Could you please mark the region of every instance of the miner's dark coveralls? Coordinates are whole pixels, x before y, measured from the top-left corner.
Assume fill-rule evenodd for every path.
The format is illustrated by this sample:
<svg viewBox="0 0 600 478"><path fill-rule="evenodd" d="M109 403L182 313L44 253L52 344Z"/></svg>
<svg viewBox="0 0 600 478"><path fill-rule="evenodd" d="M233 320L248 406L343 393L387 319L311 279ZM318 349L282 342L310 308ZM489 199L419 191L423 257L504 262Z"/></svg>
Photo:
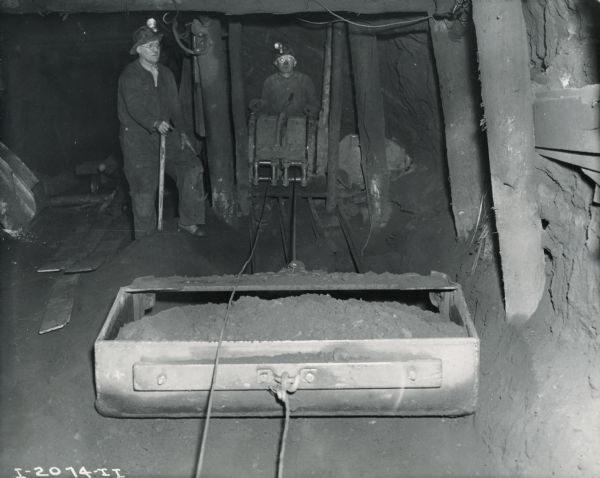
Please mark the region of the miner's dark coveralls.
<svg viewBox="0 0 600 478"><path fill-rule="evenodd" d="M129 64L120 75L118 86L118 114L121 125L120 130L120 141L124 159L124 171L129 184L133 211L135 234L136 239L155 231L157 221L155 201L158 188L160 135L153 126L157 120L170 121L176 130L166 135L166 157L165 170L176 182L179 194L179 224L185 226L205 224L205 211L202 164L187 147L182 151L179 132L185 132L185 128L175 80L172 71L163 65L157 63L158 77L156 86L151 72L147 70L136 60Z"/></svg>
<svg viewBox="0 0 600 478"><path fill-rule="evenodd" d="M305 74L294 70L288 79L279 73L274 73L266 79L263 85L262 95L260 105L260 112L269 115L277 115L283 111L289 116L302 116L306 115L315 116L318 112L319 106L312 80Z"/></svg>

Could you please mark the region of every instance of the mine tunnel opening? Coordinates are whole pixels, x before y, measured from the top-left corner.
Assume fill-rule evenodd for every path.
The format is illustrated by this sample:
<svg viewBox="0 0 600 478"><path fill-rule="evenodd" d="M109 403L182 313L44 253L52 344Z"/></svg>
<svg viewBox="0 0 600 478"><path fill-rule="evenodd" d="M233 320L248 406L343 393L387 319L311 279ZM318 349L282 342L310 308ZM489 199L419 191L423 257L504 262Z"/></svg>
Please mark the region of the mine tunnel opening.
<svg viewBox="0 0 600 478"><path fill-rule="evenodd" d="M70 74L54 88L52 98L63 107L45 109L41 116L48 116L53 128L39 128L24 115L17 94L6 98L6 111L11 120L3 122L2 128L8 141L50 182L55 175L58 187L75 163L113 155L121 165L116 118L112 114L114 103L101 98L113 98L119 71L129 59L123 51L116 61L104 46L116 51L129 41L123 31L146 20L153 12L135 12L125 19L121 15L108 14L98 15L82 14L44 19L32 17L6 19L7 33L20 48L7 48L4 61L5 83L13 91L37 91L46 97L45 89L53 86L67 67ZM419 214L419 203L434 202L433 208L449 208L447 174L444 165L439 101L427 22L409 23L424 16L414 12L409 14L395 13L350 16L359 22L400 25L369 36L377 61L383 97L375 117L386 119L377 126L379 141L383 141L387 159L385 175L392 181L400 181L389 194L406 214ZM241 109L247 114L248 101L261 95L262 82L273 72L273 44L279 41L294 49L299 59L298 67L311 77L320 102L323 88L326 25L313 25L324 20L323 15L250 15L223 18L221 27L225 32L232 23L241 24L241 75L243 79L242 99L228 95L226 108ZM358 136L356 85L352 74L349 35L345 34L341 62L341 83L337 89L341 94L340 132L341 162L336 180L346 213L352 217L362 216L364 224L378 210L369 200L365 177L368 168L363 165ZM241 165L242 172L237 178L231 178L231 170L223 175L206 158L207 146L200 146L208 201L213 203L221 195L212 185L228 180L232 183L246 183L247 173L245 164ZM161 62L169 66L180 81L184 66L184 55L169 32L169 25L159 19L159 25L164 36ZM20 50L37 58L35 70L22 82ZM97 71L98 85L94 84L95 94L90 97L80 81L91 71ZM55 34L60 31L66 39L92 38L68 51ZM53 55L49 57L41 52L39 38L53 38ZM90 112L103 119L93 133L81 130L90 120ZM182 11L178 21L181 32L198 14ZM23 142L21 132L26 124L35 131L37 142ZM231 79L231 45L225 45L224 72ZM25 39L19 24L25 24L38 32L34 39ZM409 175L431 175L430 183L425 189ZM172 181L168 178L166 186L172 197L171 211L178 208ZM245 156L220 158L218 163L245 163ZM78 104L80 95L93 102L84 115ZM436 194L422 199L418 194L434 190ZM237 144L246 140L229 137L230 143ZM42 76L53 81L44 83L39 80ZM173 13L162 18L169 21ZM371 89L366 79L365 90ZM319 174L324 177L324 165ZM299 168L292 166L294 175Z"/></svg>
<svg viewBox="0 0 600 478"><path fill-rule="evenodd" d="M417 272L443 271L462 285L481 340L481 398L474 421L449 420L353 422L340 420L296 421L304 438L294 459L315 474L326 473L315 456L354 477L403 468L409 473L470 475L474 469L509 474L593 474L599 468L594 453L598 438L587 425L600 389L597 368L598 240L596 120L587 115L597 104L598 7L584 2L437 2L425 13L409 0L411 13L362 11L372 8L390 9L389 2L346 2L339 14L359 23L393 23L431 15L428 21L369 35L370 47L357 63L370 66L376 57L380 88L362 87L354 81L351 37L361 33L348 30L341 65L340 155L353 161L338 165L335 215L328 216L326 181L299 186L296 256L310 270L336 271ZM88 189L106 192L120 179L106 174L73 178L72 170L116 164L122 168L115 95L119 73L130 60L131 32L151 17L163 21L157 11L96 14L64 13L8 15L33 3L2 2L2 76L0 86L2 140L36 173L51 199L88 201ZM2 319L3 334L16 339L5 347L17 366L37 378L41 370L67 391L75 381L88 391L91 367L73 358L87 355L117 286L144 275L236 273L258 229L263 231L252 272L277 271L290 264L290 196L277 177L260 222L263 180L253 189L245 155L233 150L248 138L233 137L239 126L231 116L222 123L233 133L223 136L228 148L212 148L210 164L207 145L200 142L210 211L208 223L217 239L202 245L176 234L173 222L165 235L141 240L106 263L91 280L82 274L70 329L80 340L41 341L24 322L46 315L34 308L46 296L30 289L28 272L41 268L50 251L31 243L2 252L2 282L15 290L0 306L13 321ZM334 20L325 12L257 14L180 11L179 32L200 15L220 22L225 60L219 78L242 77L241 97L227 90L225 112L240 108L245 126L250 100L261 96L262 82L273 70L273 44L281 42L298 56L298 67L310 76L322 101L326 36L326 26L310 24ZM150 425L160 427L173 444L154 443L154 468L167 477L166 464L198 433L193 422L182 420L176 425L128 423L118 434L133 434L145 445ZM372 220L386 218L372 201L382 182L364 180L374 170L362 163L361 147L373 132L375 127L380 147L369 150L386 159L390 214L382 228L372 228ZM252 425L218 423L215 444L227 449L233 445L260 475L267 462L251 443ZM77 223L94 215L87 203L71 219L47 220L41 234L49 245L60 234L77 236ZM60 394L84 426L63 431L77 438L66 449L81 449L78 436L91 440L104 423L89 417L78 402ZM251 224L229 225L219 180L225 177L234 196L251 198L245 214ZM184 55L163 23L162 63L174 71L178 84L185 75ZM227 302L226 293L176 296L161 293L154 314L173 306ZM434 312L425 293L391 296L377 292L359 298L378 304L392 299ZM51 403L37 407L45 416L35 416L20 391L12 395L15 416L34 418L43 425L56 410ZM117 456L135 468L137 459L124 455L117 440L104 440L89 457ZM231 72L230 26L240 25L239 71ZM56 440L54 427L36 428L56 455L64 456L63 440ZM177 220L177 200L173 183L167 183L166 222ZM353 432L377 445L341 448L339 439ZM31 443L17 432L6 453L20 454ZM356 100L375 91L382 91L375 113ZM229 475L240 474L234 462L215 460L214 469ZM469 17L433 17L467 4ZM27 386L39 397L47 397L46 383L35 379ZM111 226L112 234L131 229L131 219ZM283 299L274 294L244 294L245 299ZM9 391L14 384L11 374L2 374L3 386ZM354 293L335 293L336 300L357 299ZM449 309L450 321L461 323L456 307ZM557 435L567 453L555 454ZM266 2L275 9L286 9L289 3ZM57 275L43 284L65 284ZM273 179L262 165L258 176ZM291 165L292 176L298 176L302 167ZM62 198L62 194L77 191L78 198ZM126 190L116 209L128 203ZM182 475L192 460L181 460ZM64 414L62 424L73 423L72 417ZM339 227L344 220L351 240ZM64 362L64 373L51 368ZM262 436L275 436L267 425ZM241 183L249 187L238 196Z"/></svg>
<svg viewBox="0 0 600 478"><path fill-rule="evenodd" d="M334 180L337 184L335 202L328 199L331 195L321 180L328 176L327 165L315 164L312 172L317 173L307 189L316 185L309 211L304 205L298 206L298 215L308 215L309 219L300 218L299 231L309 231L315 227L308 214L332 209L333 202L346 217L358 254L364 255L367 247L377 254L392 250L404 249L392 266L394 271L418 270L427 273L439 259L432 259L420 244L414 243L406 231L415 227L415 216L431 214L432 225L439 221L445 234L454 235L446 213L451 211L449 174L445 159L443 122L439 97L439 80L434 63L430 31L424 13L397 13L382 15L363 15L352 17L359 23L388 27L369 31L344 32L336 48L338 77L335 93L342 104L338 119L339 157ZM256 16L238 17L243 29L242 64L245 72L244 99L260 97L263 81L273 72L271 44L282 43L291 47L298 58L298 70L308 73L314 83L318 99L323 102L323 82L333 80L326 75L327 27L319 23L323 17L275 16ZM333 253L334 258L311 260L312 251L304 252L308 268L320 267L332 271L356 270L356 265L350 260L347 241L337 235L338 248ZM351 55L353 35L356 39L354 49L368 49L371 62L364 64L365 58ZM391 211L380 213L379 193L389 197L394 206ZM353 60L357 68L376 70L376 75L362 75L360 88L357 92L357 73L353 69ZM389 220L386 232L378 237L371 237L372 225ZM269 166L259 163L257 176L268 181L273 176ZM253 216L257 219L261 209L261 190L253 195ZM283 264L279 261L264 261L258 270L278 270ZM286 196L276 205L267 206L276 217L280 208L289 208ZM378 175L377 168L384 168L386 181L370 180L368 175ZM368 154L380 157L378 167L371 164ZM434 257L440 253L432 242L427 247ZM367 264L367 268L384 271L380 264ZM270 222L271 231L277 231L276 218ZM380 90L383 96L378 101L372 92ZM363 146L371 148L371 152L361 152L361 136ZM356 104L363 105L359 115ZM410 258L402 264L400 260L405 257Z"/></svg>

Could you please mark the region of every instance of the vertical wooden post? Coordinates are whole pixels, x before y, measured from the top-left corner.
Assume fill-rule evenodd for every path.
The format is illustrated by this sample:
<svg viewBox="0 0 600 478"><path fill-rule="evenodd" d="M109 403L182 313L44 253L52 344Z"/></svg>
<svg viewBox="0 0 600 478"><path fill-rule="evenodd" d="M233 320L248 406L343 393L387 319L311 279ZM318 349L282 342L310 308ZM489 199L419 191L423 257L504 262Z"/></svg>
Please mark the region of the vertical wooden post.
<svg viewBox="0 0 600 478"><path fill-rule="evenodd" d="M377 39L375 35L356 26L350 25L350 45L353 77L355 88L355 97L361 154L366 186L369 197L371 220L374 227L383 227L389 218L390 209L389 202L389 174L387 168L387 162L385 144L385 122L380 80Z"/></svg>
<svg viewBox="0 0 600 478"><path fill-rule="evenodd" d="M328 25L326 33L324 64L324 71L323 78L321 107L318 124L317 133L316 162L316 175L322 175L326 172L328 153L328 140L329 134L328 130L329 124L332 71L332 25Z"/></svg>
<svg viewBox="0 0 600 478"><path fill-rule="evenodd" d="M198 57L206 125L206 147L212 190L212 201L213 209L217 215L228 223L233 223L236 218L234 172L234 159L233 148L234 140L231 127L232 121L230 109L226 49L222 37L221 24L219 20L213 18L203 17L200 22L194 19L193 30L202 33L206 47L205 51Z"/></svg>
<svg viewBox="0 0 600 478"><path fill-rule="evenodd" d="M329 124L327 175L327 193L326 210L331 213L335 210L337 202L337 174L339 162L339 147L341 127L341 120L343 100L343 78L342 73L343 61L346 50L345 46L347 40L345 23L338 22L333 25L332 40L331 94L330 99Z"/></svg>
<svg viewBox="0 0 600 478"><path fill-rule="evenodd" d="M474 39L471 30L463 30L460 37L450 35L447 21L430 20L431 35L439 83L440 95L442 105L445 131L446 151L450 181L452 209L457 237L463 241L469 240L477 223L483 192L483 175L482 166L485 158L484 143L480 127L480 111L481 93L478 81Z"/></svg>
<svg viewBox="0 0 600 478"><path fill-rule="evenodd" d="M244 81L242 67L241 49L242 35L242 25L239 21L229 22L229 51L233 124L235 139L235 171L237 198L240 211L242 215L247 216L249 212L248 146L247 108L244 90Z"/></svg>
<svg viewBox="0 0 600 478"><path fill-rule="evenodd" d="M537 308L545 287L544 258L541 240L541 223L535 198L534 167L534 145L533 98L530 82L528 45L521 0L479 0L473 3L473 17L476 29L482 92L487 130L492 190L500 249L507 318L514 322L522 322L531 316Z"/></svg>

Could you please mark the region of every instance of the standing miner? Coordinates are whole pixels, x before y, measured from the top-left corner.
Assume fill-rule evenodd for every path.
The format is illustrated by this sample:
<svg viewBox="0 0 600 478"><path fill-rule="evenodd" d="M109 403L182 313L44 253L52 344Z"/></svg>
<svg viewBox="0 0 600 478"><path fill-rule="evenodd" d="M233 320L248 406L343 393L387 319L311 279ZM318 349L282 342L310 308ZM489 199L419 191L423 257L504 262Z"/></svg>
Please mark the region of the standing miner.
<svg viewBox="0 0 600 478"><path fill-rule="evenodd" d="M277 115L284 113L288 116L305 116L316 117L320 108L316 96L314 84L309 76L296 70L297 62L292 50L286 48L280 43L275 43L276 55L274 64L278 71L270 76L264 81L261 100L252 100L250 106L251 110L268 115Z"/></svg>
<svg viewBox="0 0 600 478"><path fill-rule="evenodd" d="M166 173L175 179L179 194L179 229L197 236L204 236L205 211L202 164L187 147L189 140L185 132L185 127L175 79L170 69L159 63L162 34L157 33L151 20L148 25L138 28L133 35L133 44L129 53L139 57L126 67L119 78L118 87L118 115L120 122L120 141L124 159L124 171L129 184L133 213L135 235L136 239L154 232L157 226L157 217L155 204L159 181L159 155L160 135L166 136Z"/></svg>

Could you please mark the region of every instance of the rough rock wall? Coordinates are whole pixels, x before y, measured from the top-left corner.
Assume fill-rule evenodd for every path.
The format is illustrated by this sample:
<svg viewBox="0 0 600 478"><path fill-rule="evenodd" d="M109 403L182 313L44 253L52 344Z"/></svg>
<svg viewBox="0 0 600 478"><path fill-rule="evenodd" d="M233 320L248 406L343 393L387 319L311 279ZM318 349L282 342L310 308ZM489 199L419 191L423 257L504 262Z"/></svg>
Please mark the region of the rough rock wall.
<svg viewBox="0 0 600 478"><path fill-rule="evenodd" d="M384 231L371 237L365 232L363 236L369 238L365 250L367 255L366 262L373 270L409 271L427 273L432 270L451 271L455 268L454 250L457 246L449 201L448 171L443 148L443 129L434 62L428 33L424 31L413 31L386 38L381 38L380 59L386 120L386 134L405 147L412 166L407 173L392 180L390 197L393 207L392 219Z"/></svg>
<svg viewBox="0 0 600 478"><path fill-rule="evenodd" d="M440 158L442 135L439 104L437 94L437 87L429 36L426 30L397 35L392 38L384 38L380 40L381 57L382 90L385 108L387 136L404 146L411 156L416 157L422 153L426 156Z"/></svg>
<svg viewBox="0 0 600 478"><path fill-rule="evenodd" d="M525 326L511 326L504 324L496 305L499 301L497 275L491 266L463 279L482 339L482 387L477 422L484 441L512 475L585 477L600 476L600 459L596 451L600 448L600 406L599 336L600 318L600 209L592 204L592 185L578 169L537 157L535 167L536 197L542 222L547 288L538 310ZM597 37L592 28L600 26L599 7L596 3L573 0L532 0L523 3L529 38L533 87L539 90L582 86L598 81L596 42Z"/></svg>
<svg viewBox="0 0 600 478"><path fill-rule="evenodd" d="M596 339L600 330L600 249L599 245L600 223L600 212L598 207L591 205L593 190L587 179L577 170L539 157L539 172L538 193L541 215L544 226L543 240L546 257L546 271L548 279L549 297L555 316L551 326L558 332L579 339L580 332L589 338Z"/></svg>
<svg viewBox="0 0 600 478"><path fill-rule="evenodd" d="M414 166L414 170L399 183L392 184L391 201L397 205L411 204L410 209L444 211L449 209L448 203L449 199L448 169L444 153L442 120L437 81L432 50L428 31L424 29L400 34L393 37L380 39L380 65L386 127L386 136L401 145L406 151Z"/></svg>
<svg viewBox="0 0 600 478"><path fill-rule="evenodd" d="M599 78L598 65L597 44L599 36L597 26L597 17L599 8L597 3L584 0L530 0L523 3L524 12L528 31L533 80L550 88L580 87L586 84L597 83Z"/></svg>
<svg viewBox="0 0 600 478"><path fill-rule="evenodd" d="M482 342L482 378L479 407L476 422L483 440L510 475L529 476L590 477L600 475L600 436L597 432L600 422L600 372L597 365L600 358L598 335L600 286L599 209L590 205L592 188L578 171L541 159L536 165L537 192L544 229L543 239L546 256L547 289L536 313L525 325L516 326L503 323L498 275L492 264L483 263L475 275L463 274L460 280L468 291L468 302L475 315Z"/></svg>
<svg viewBox="0 0 600 478"><path fill-rule="evenodd" d="M577 169L538 156L538 188L537 193L544 230L543 239L546 256L546 268L549 296L554 313L553 330L564 336L581 340L581 336L597 340L600 317L600 249L599 245L600 213L598 207L592 205L592 183ZM600 36L597 32L600 25L600 5L582 0L537 0L524 3L532 57L532 79L537 90L585 86L599 81L597 42Z"/></svg>

